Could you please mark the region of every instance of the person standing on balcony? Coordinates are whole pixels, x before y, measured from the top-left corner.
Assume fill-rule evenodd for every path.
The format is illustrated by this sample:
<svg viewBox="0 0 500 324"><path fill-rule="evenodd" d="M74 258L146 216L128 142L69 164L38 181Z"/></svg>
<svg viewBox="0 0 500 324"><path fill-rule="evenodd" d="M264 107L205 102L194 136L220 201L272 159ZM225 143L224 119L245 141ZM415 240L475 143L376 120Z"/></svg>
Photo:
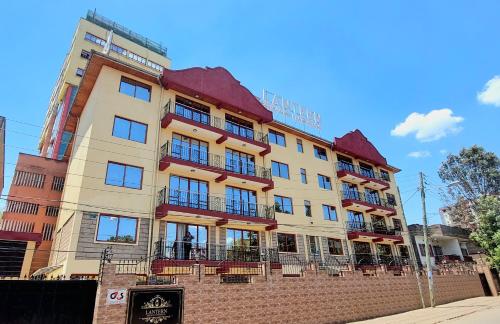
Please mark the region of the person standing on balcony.
<svg viewBox="0 0 500 324"><path fill-rule="evenodd" d="M184 252L184 259L187 260L189 259L191 250L192 248L192 241L194 238L191 233L187 230L184 237L183 236Z"/></svg>

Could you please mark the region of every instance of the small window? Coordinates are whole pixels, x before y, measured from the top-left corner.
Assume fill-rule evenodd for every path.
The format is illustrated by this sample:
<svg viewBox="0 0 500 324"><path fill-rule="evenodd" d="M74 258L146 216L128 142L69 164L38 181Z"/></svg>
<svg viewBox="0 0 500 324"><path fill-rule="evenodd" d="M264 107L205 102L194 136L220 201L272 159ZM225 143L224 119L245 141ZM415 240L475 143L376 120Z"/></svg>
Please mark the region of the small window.
<svg viewBox="0 0 500 324"><path fill-rule="evenodd" d="M46 206L45 215L48 216L57 217L59 214L59 207L55 206Z"/></svg>
<svg viewBox="0 0 500 324"><path fill-rule="evenodd" d="M303 184L307 184L307 177L306 170L303 168L301 168L300 171L301 179L301 181Z"/></svg>
<svg viewBox="0 0 500 324"><path fill-rule="evenodd" d="M395 195L388 193L386 193L387 201L389 205L396 206L397 204L396 205L396 200Z"/></svg>
<svg viewBox="0 0 500 324"><path fill-rule="evenodd" d="M55 191L63 191L64 185L65 177L59 177L55 176L54 175L52 184L51 189Z"/></svg>
<svg viewBox="0 0 500 324"><path fill-rule="evenodd" d="M278 243L278 251L281 252L289 252L296 253L297 251L296 238L295 234L291 234L277 233Z"/></svg>
<svg viewBox="0 0 500 324"><path fill-rule="evenodd" d="M388 172L384 170L380 170L380 175L382 179L386 181L390 181L390 176Z"/></svg>
<svg viewBox="0 0 500 324"><path fill-rule="evenodd" d="M85 74L84 73L85 70L81 68L77 68L76 71L76 76L81 77Z"/></svg>
<svg viewBox="0 0 500 324"><path fill-rule="evenodd" d="M289 214L293 214L293 210L292 199L288 197L279 196L275 195L275 211L277 212Z"/></svg>
<svg viewBox="0 0 500 324"><path fill-rule="evenodd" d="M325 149L321 147L314 146L314 153L315 157L320 159L323 160L327 161L328 160L327 157L326 149Z"/></svg>
<svg viewBox="0 0 500 324"><path fill-rule="evenodd" d="M310 201L306 200L304 200L305 215L309 217L312 217L312 210Z"/></svg>
<svg viewBox="0 0 500 324"><path fill-rule="evenodd" d="M330 178L326 176L318 174L318 179L319 187L323 189L332 190L332 186Z"/></svg>
<svg viewBox="0 0 500 324"><path fill-rule="evenodd" d="M330 254L333 255L341 255L345 254L343 252L342 242L340 239L328 238L328 249Z"/></svg>
<svg viewBox="0 0 500 324"><path fill-rule="evenodd" d="M122 77L120 84L119 92L145 101L150 101L151 91L151 87L145 84L141 83L137 81Z"/></svg>
<svg viewBox="0 0 500 324"><path fill-rule="evenodd" d="M110 185L130 188L135 189L142 189L142 178L143 168L139 167L128 165L111 162L108 162L105 184Z"/></svg>
<svg viewBox="0 0 500 324"><path fill-rule="evenodd" d="M303 144L301 139L297 139L297 150L299 153L303 153L304 152L303 148Z"/></svg>
<svg viewBox="0 0 500 324"><path fill-rule="evenodd" d="M131 243L136 243L137 239L137 218L127 217L123 216L105 215L100 215L99 218L96 240L104 242Z"/></svg>
<svg viewBox="0 0 500 324"><path fill-rule="evenodd" d="M270 129L269 132L268 136L269 138L269 142L275 144L285 147L286 147L286 143L285 136L284 134Z"/></svg>
<svg viewBox="0 0 500 324"><path fill-rule="evenodd" d="M396 231L402 231L402 223L400 219L393 218L393 222L394 228Z"/></svg>
<svg viewBox="0 0 500 324"><path fill-rule="evenodd" d="M324 218L324 220L335 221L339 220L337 219L336 208L333 206L325 205L323 204L322 206Z"/></svg>
<svg viewBox="0 0 500 324"><path fill-rule="evenodd" d="M81 53L81 57L85 59L90 59L91 53L85 50L82 50Z"/></svg>
<svg viewBox="0 0 500 324"><path fill-rule="evenodd" d="M142 123L115 116L112 134L113 136L125 139L142 143L146 143L147 125Z"/></svg>
<svg viewBox="0 0 500 324"><path fill-rule="evenodd" d="M289 169L287 164L282 163L274 161L272 161L272 175L278 177L289 179Z"/></svg>

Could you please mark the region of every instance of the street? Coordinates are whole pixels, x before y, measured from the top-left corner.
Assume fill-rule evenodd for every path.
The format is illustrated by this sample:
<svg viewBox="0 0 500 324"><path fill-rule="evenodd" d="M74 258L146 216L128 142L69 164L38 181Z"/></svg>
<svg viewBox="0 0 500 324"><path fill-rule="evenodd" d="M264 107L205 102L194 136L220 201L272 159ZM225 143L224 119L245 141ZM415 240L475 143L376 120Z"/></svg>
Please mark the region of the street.
<svg viewBox="0 0 500 324"><path fill-rule="evenodd" d="M468 323L487 324L500 322L500 297L478 297L437 306L433 309L429 308L410 311L405 313L388 316L365 321L355 322L358 323L375 324L382 323L386 324L413 323L425 324L438 323L459 323L463 324Z"/></svg>

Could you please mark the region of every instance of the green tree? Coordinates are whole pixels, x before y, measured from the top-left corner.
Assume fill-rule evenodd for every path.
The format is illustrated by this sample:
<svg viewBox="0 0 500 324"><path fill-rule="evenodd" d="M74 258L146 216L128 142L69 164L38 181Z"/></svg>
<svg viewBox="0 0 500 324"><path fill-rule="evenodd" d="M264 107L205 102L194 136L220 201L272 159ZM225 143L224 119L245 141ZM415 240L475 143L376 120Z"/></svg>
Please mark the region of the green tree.
<svg viewBox="0 0 500 324"><path fill-rule="evenodd" d="M440 167L438 173L441 179L447 186L447 190L443 193L445 201L449 208L448 212L452 220L465 226L474 229L477 220L475 211L478 202L481 197L492 195L498 195L500 192L500 159L492 152L488 152L479 146L475 145L469 148L463 148L458 155L450 154Z"/></svg>
<svg viewBox="0 0 500 324"><path fill-rule="evenodd" d="M496 196L484 196L479 199L476 205L476 214L477 222L475 231L471 234L471 238L481 246L485 250L488 260L493 267L500 268L500 199Z"/></svg>

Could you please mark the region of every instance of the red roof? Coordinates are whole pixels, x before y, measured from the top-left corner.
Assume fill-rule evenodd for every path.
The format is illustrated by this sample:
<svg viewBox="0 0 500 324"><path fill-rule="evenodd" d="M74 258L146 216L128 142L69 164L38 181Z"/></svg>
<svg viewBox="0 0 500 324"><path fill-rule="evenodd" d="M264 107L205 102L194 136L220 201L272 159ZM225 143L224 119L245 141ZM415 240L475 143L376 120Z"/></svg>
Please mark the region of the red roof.
<svg viewBox="0 0 500 324"><path fill-rule="evenodd" d="M177 91L213 104L219 108L223 108L236 113L241 114L246 117L265 123L273 120L272 112L266 109L253 94L236 79L223 67L209 68L195 67L182 70L174 70L164 69L161 79L162 85L167 89L172 89Z"/></svg>
<svg viewBox="0 0 500 324"><path fill-rule="evenodd" d="M334 140L333 145L334 150L348 154L358 159L364 160L373 164L377 166L387 166L387 162L385 158L379 152L375 147L363 134L360 130L356 129L356 130L350 132L339 138L336 137Z"/></svg>

